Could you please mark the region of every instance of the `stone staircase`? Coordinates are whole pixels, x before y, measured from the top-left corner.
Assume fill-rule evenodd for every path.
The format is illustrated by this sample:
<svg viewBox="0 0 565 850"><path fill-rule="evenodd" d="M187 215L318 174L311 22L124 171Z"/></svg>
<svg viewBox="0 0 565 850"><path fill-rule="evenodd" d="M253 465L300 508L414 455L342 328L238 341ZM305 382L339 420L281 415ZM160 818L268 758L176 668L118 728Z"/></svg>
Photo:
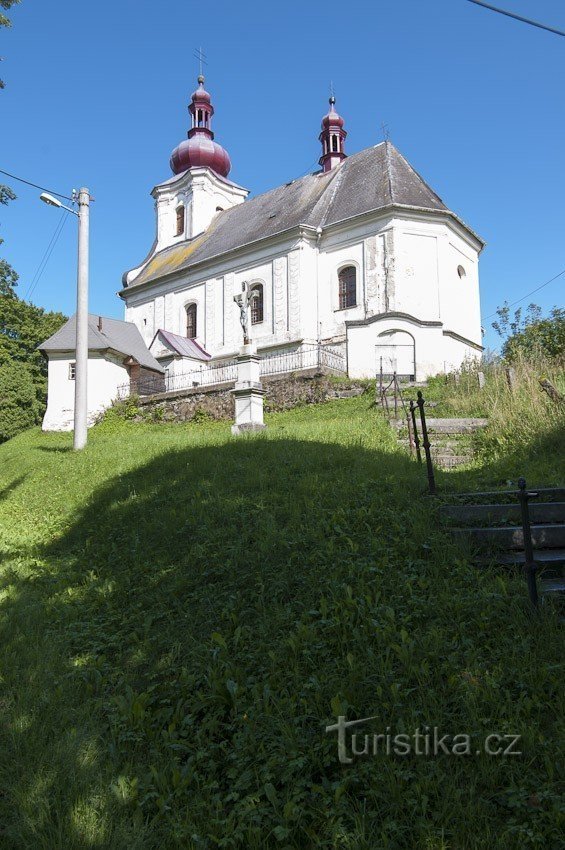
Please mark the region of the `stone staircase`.
<svg viewBox="0 0 565 850"><path fill-rule="evenodd" d="M426 418L432 458L435 465L443 469L450 469L467 464L473 460L473 444L472 437L475 432L485 427L488 423L488 419L470 418ZM397 419L391 423L398 431L398 442L409 450L410 445L406 420ZM420 428L419 417L417 417L420 439L422 439ZM426 409L432 406L431 402L426 404Z"/></svg>
<svg viewBox="0 0 565 850"><path fill-rule="evenodd" d="M467 549L473 560L479 567L498 565L510 568L525 568L524 534L522 525L521 510L516 491L493 491L483 493L451 494L452 502L439 505L439 514L442 522L449 527L454 537ZM561 610L565 613L565 488L536 489L529 502L530 527L535 562L537 567L538 590L542 604L552 598Z"/></svg>

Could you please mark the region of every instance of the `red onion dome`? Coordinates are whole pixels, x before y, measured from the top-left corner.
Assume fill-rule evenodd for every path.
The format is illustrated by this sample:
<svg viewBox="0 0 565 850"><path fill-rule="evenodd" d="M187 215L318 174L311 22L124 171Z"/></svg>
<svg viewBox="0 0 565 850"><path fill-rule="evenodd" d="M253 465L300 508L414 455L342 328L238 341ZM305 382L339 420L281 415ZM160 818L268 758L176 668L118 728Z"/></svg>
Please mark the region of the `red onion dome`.
<svg viewBox="0 0 565 850"><path fill-rule="evenodd" d="M344 119L339 116L334 107L335 103L335 97L331 96L329 99L330 109L327 115L324 116L322 120L322 129L325 129L330 126L337 126L341 128L344 126Z"/></svg>
<svg viewBox="0 0 565 850"><path fill-rule="evenodd" d="M197 90L195 90L191 96L191 100L194 102L199 101L203 101L209 104L211 101L211 95L205 90L203 86L204 80L204 76L199 76L198 79L199 86Z"/></svg>
<svg viewBox="0 0 565 850"><path fill-rule="evenodd" d="M226 150L207 136L198 134L180 143L174 150L171 156L170 165L174 174L179 174L193 167L209 167L221 176L227 177L231 168L231 161Z"/></svg>
<svg viewBox="0 0 565 850"><path fill-rule="evenodd" d="M203 87L204 78L201 74L198 78L199 88L192 94L189 110L192 125L188 133L188 139L180 143L174 150L171 156L170 165L174 174L179 174L193 167L208 167L223 177L227 177L231 167L230 157L223 147L214 141L214 134L211 128L211 123L214 112L210 95Z"/></svg>

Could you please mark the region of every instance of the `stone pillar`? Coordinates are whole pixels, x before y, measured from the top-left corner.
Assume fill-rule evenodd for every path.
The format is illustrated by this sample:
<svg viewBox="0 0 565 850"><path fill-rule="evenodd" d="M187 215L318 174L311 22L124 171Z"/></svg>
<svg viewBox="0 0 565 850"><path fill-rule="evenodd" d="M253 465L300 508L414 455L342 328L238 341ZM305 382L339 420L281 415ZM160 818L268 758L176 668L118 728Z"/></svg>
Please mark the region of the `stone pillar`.
<svg viewBox="0 0 565 850"><path fill-rule="evenodd" d="M232 392L235 399L235 423L232 427L232 434L237 435L248 432L261 430L266 427L263 421L263 402L265 393L260 382L260 358L257 354L255 345L251 343L243 346L237 358L238 364L238 379Z"/></svg>

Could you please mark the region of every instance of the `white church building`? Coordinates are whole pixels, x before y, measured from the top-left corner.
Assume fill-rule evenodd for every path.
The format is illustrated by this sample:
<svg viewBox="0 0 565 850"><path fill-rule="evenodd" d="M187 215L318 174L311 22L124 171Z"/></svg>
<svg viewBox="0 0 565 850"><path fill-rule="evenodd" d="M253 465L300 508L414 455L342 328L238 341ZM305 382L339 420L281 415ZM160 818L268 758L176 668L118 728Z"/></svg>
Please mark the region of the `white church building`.
<svg viewBox="0 0 565 850"><path fill-rule="evenodd" d="M262 373L292 372L315 365L325 365L352 378L371 378L381 372L416 380L458 368L463 362L481 357L481 340L478 259L484 243L439 197L388 140L347 157L345 149L346 132L332 96L321 126L319 170L255 197L228 177L231 167L229 155L215 140L211 127L214 110L202 76L190 102L191 129L170 157L173 176L153 187L157 230L150 252L140 264L124 274L119 294L125 305L125 322L91 316L89 335L89 422L124 391L174 390L235 380L234 359L243 344L239 309L233 297L252 289L250 336L261 357ZM49 361L48 406L44 429L72 428L74 382L73 319L40 347Z"/></svg>
<svg viewBox="0 0 565 850"><path fill-rule="evenodd" d="M125 303L125 319L137 326L150 350L170 372L189 373L196 364L210 368L236 355L242 342L238 308L233 299L245 282L256 291L251 318L251 336L262 356L320 345L341 352L349 377L374 377L380 368L419 380L457 367L482 352L479 292L478 257L485 243L444 203L388 140L347 157L344 124L330 97L330 110L322 120L320 170L248 200L248 190L229 180L230 156L215 140L211 127L214 110L202 76L189 106L192 125L185 140L173 151L170 162L173 176L154 187L157 236L145 260L124 275L120 295ZM185 340L194 340L193 350L182 356Z"/></svg>

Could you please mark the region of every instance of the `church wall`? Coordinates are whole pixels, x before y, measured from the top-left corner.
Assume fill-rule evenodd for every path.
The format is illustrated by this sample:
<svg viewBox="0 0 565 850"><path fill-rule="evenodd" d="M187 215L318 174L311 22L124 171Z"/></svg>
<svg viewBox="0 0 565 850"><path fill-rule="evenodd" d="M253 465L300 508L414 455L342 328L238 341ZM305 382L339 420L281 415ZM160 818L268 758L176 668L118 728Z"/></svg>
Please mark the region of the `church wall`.
<svg viewBox="0 0 565 850"><path fill-rule="evenodd" d="M446 228L442 243L442 272L440 286L440 312L444 327L478 344L482 341L480 311L478 264L478 252L450 229ZM463 271L462 276L458 272L459 266Z"/></svg>
<svg viewBox="0 0 565 850"><path fill-rule="evenodd" d="M389 309L393 311L404 312L424 320L438 320L440 314L439 291L439 276L438 237L442 234L435 228L415 226L409 223L399 222L395 224L395 262L394 291L391 295Z"/></svg>

